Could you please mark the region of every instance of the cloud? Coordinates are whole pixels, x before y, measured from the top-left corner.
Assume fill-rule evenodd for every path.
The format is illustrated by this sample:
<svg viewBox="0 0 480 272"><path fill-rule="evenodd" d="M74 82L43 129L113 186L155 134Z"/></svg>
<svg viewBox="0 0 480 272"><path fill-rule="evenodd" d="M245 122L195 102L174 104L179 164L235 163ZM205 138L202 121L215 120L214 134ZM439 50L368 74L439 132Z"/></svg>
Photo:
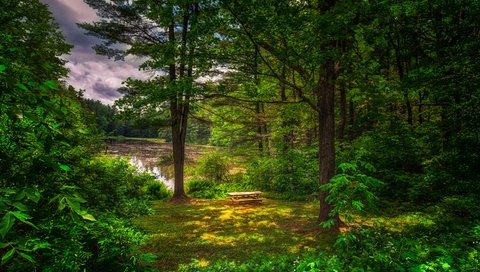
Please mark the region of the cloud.
<svg viewBox="0 0 480 272"><path fill-rule="evenodd" d="M70 68L70 73L68 83L77 88L85 90L85 96L88 98L98 99L103 103L109 104L122 96L116 90L122 86L122 82L128 77L137 78L146 78L147 76L144 72L138 71L135 65L125 62L115 62L99 57L93 59L87 60L83 57L78 60L75 59L67 63L67 68Z"/></svg>
<svg viewBox="0 0 480 272"><path fill-rule="evenodd" d="M95 44L100 43L100 40L94 37L85 35L85 31L79 28L76 24L82 22L91 22L97 19L96 12L81 0L40 0L48 6L64 34L68 42L75 45L70 55L65 57L69 62L65 65L71 70L66 82L78 89L83 89L87 98L97 99L106 104L111 104L122 95L116 91L128 77L137 78L148 78L147 74L138 70L138 66L142 61L137 58L128 58L124 61L114 61L106 57L97 55L92 48Z"/></svg>

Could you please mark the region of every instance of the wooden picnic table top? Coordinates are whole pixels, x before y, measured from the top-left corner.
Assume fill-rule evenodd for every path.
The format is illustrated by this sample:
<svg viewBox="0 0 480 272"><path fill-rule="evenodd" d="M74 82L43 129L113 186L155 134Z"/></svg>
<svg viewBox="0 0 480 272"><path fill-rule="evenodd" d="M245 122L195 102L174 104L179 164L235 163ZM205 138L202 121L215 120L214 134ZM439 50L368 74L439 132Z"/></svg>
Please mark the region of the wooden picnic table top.
<svg viewBox="0 0 480 272"><path fill-rule="evenodd" d="M244 196L259 195L263 192L260 191L256 191L252 192L233 192L227 194L230 196Z"/></svg>

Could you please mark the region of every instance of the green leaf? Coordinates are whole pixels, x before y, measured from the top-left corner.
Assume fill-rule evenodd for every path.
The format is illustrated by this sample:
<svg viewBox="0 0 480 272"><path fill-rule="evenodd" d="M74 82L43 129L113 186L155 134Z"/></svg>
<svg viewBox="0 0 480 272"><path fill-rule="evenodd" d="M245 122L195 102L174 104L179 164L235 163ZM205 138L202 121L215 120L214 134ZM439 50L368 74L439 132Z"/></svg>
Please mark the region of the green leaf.
<svg viewBox="0 0 480 272"><path fill-rule="evenodd" d="M32 263L36 263L35 262L32 256L29 255L25 253L23 253L19 251L16 252L22 257L28 261Z"/></svg>
<svg viewBox="0 0 480 272"><path fill-rule="evenodd" d="M19 210L22 211L28 211L28 207L22 203L18 202L16 202L11 205L13 206Z"/></svg>
<svg viewBox="0 0 480 272"><path fill-rule="evenodd" d="M68 172L69 171L72 169L67 165L61 164L59 164L60 169L61 169Z"/></svg>
<svg viewBox="0 0 480 272"><path fill-rule="evenodd" d="M17 83L17 85L16 83L17 87L26 92L29 92L29 90L25 85L21 83Z"/></svg>
<svg viewBox="0 0 480 272"><path fill-rule="evenodd" d="M96 221L96 220L93 215L86 213L84 214L82 214L81 217L86 220L91 221Z"/></svg>
<svg viewBox="0 0 480 272"><path fill-rule="evenodd" d="M4 238L13 225L15 220L14 216L12 216L11 212L7 212L4 216L0 222L0 235Z"/></svg>
<svg viewBox="0 0 480 272"><path fill-rule="evenodd" d="M22 200L26 195L26 194L25 190L21 190L15 197L15 200Z"/></svg>
<svg viewBox="0 0 480 272"><path fill-rule="evenodd" d="M61 211L64 209L66 205L65 198L63 198L59 201L58 210Z"/></svg>
<svg viewBox="0 0 480 272"><path fill-rule="evenodd" d="M26 197L36 203L39 201L41 196L39 191L38 190L30 189L26 189L24 190Z"/></svg>
<svg viewBox="0 0 480 272"><path fill-rule="evenodd" d="M39 249L44 249L51 248L51 244L47 242L42 242L38 243L35 243L35 244L32 250L35 251Z"/></svg>
<svg viewBox="0 0 480 272"><path fill-rule="evenodd" d="M0 242L0 249L6 248L6 247L11 245L11 243L4 243Z"/></svg>
<svg viewBox="0 0 480 272"><path fill-rule="evenodd" d="M15 248L10 249L7 253L5 253L2 257L1 265L2 263L2 265L9 261L13 256L16 251Z"/></svg>
<svg viewBox="0 0 480 272"><path fill-rule="evenodd" d="M47 81L46 80L44 84L51 89L58 90L58 87L56 83L50 80Z"/></svg>
<svg viewBox="0 0 480 272"><path fill-rule="evenodd" d="M69 207L78 214L81 215L81 209L80 204L75 198L69 197L65 197L65 199Z"/></svg>
<svg viewBox="0 0 480 272"><path fill-rule="evenodd" d="M11 212L16 218L22 222L31 226L37 229L38 229L34 224L28 221L31 217L27 214L21 212L15 211L17 212Z"/></svg>
<svg viewBox="0 0 480 272"><path fill-rule="evenodd" d="M364 204L359 201L355 200L352 201L352 205L356 210L361 211L363 211L364 205Z"/></svg>
<svg viewBox="0 0 480 272"><path fill-rule="evenodd" d="M2 72L6 70L6 66L2 64L0 66L0 72Z"/></svg>
<svg viewBox="0 0 480 272"><path fill-rule="evenodd" d="M16 211L14 212L9 212L12 214L18 219L23 222L23 221L31 218L30 216L20 211Z"/></svg>

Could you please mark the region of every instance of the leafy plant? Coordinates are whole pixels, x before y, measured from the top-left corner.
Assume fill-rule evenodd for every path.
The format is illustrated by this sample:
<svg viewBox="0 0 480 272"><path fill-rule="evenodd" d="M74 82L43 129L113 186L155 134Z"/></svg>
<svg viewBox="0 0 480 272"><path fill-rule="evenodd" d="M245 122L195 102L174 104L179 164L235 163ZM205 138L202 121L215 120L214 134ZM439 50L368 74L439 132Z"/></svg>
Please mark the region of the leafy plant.
<svg viewBox="0 0 480 272"><path fill-rule="evenodd" d="M155 200L159 200L171 197L172 195L172 191L167 188L162 182L158 181L152 181L147 184L147 193L150 197L151 198Z"/></svg>
<svg viewBox="0 0 480 272"><path fill-rule="evenodd" d="M333 177L329 183L322 186L321 189L329 192L326 201L334 207L330 214L332 217L341 213L347 221L351 221L352 218L348 211L352 211L365 212L366 208L375 208L375 200L377 200L374 190L381 186L384 183L379 180L364 174L360 169L365 169L371 172L375 171L374 167L368 163L359 161L351 163L341 163L339 166L340 173ZM333 225L333 218L321 224L325 227L329 227Z"/></svg>
<svg viewBox="0 0 480 272"><path fill-rule="evenodd" d="M223 156L219 153L215 152L202 157L198 159L198 163L197 170L198 174L205 179L215 182L223 182L227 181L228 176L229 172L229 166L227 156Z"/></svg>

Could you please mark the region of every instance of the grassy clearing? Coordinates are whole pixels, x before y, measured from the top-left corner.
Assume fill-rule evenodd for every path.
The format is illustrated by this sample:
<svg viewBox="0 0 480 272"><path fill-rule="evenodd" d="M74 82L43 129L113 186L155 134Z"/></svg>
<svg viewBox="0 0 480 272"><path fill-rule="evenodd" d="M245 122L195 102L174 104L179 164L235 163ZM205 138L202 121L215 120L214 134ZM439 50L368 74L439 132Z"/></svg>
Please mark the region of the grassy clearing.
<svg viewBox="0 0 480 272"><path fill-rule="evenodd" d="M144 250L158 255L158 259L154 266L162 271L176 270L179 264L189 263L195 258L205 265L218 260L225 260L243 262L257 256L273 256L291 253L299 253L314 250L328 250L335 240L335 235L329 234L321 230L315 222L318 211L317 205L311 203L291 202L268 200L260 205L234 205L228 200L193 200L189 203L179 204L158 201L154 203L156 215L139 218L136 222L153 236Z"/></svg>
<svg viewBox="0 0 480 272"><path fill-rule="evenodd" d="M318 212L318 203L304 202L291 202L267 199L262 205L234 205L228 200L200 200L196 199L186 203L176 203L156 201L152 204L156 214L138 218L136 223L151 235L151 240L142 250L156 254L158 258L154 266L161 271L175 271L180 264L186 264L195 259L201 264L206 266L217 261L234 261L240 263L259 257L273 257L292 253L297 254L305 252L322 251L330 251L335 243L336 233L328 232L318 226L315 219ZM398 233L407 232L414 227L430 227L435 224L432 216L425 212L418 212L398 211L379 215L353 215L354 221L349 224L350 227L373 226L389 231Z"/></svg>

